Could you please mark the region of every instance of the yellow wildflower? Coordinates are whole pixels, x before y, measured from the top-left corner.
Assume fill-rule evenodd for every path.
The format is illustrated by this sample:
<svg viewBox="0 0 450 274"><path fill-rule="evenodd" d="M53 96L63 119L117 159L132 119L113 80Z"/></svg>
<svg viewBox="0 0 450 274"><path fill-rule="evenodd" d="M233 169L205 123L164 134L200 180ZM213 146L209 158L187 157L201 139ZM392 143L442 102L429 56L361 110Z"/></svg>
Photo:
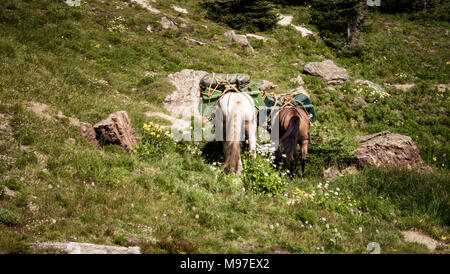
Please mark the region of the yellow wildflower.
<svg viewBox="0 0 450 274"><path fill-rule="evenodd" d="M166 131L165 134L168 135L171 133L168 131Z"/></svg>
<svg viewBox="0 0 450 274"><path fill-rule="evenodd" d="M161 136L159 134L155 137L159 138Z"/></svg>
<svg viewBox="0 0 450 274"><path fill-rule="evenodd" d="M436 161L438 159L435 157L433 157L433 161Z"/></svg>
<svg viewBox="0 0 450 274"><path fill-rule="evenodd" d="M154 133L156 132L154 132L149 133L153 136L157 135Z"/></svg>
<svg viewBox="0 0 450 274"><path fill-rule="evenodd" d="M96 48L100 48L100 44L96 44L95 46Z"/></svg>
<svg viewBox="0 0 450 274"><path fill-rule="evenodd" d="M441 235L441 238L444 242L447 238L447 237L443 235L442 237Z"/></svg>

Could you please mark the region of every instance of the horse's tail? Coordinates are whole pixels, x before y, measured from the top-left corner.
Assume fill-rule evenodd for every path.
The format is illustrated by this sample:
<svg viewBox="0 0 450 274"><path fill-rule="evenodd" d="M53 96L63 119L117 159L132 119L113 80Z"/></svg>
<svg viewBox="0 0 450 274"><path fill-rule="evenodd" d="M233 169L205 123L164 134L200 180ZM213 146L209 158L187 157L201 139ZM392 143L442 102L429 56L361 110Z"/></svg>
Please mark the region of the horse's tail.
<svg viewBox="0 0 450 274"><path fill-rule="evenodd" d="M225 162L224 167L226 171L234 170L239 171L240 157L240 150L241 152L240 142L242 126L242 117L239 117L240 112L238 107L237 110L227 119L227 125L231 127L226 129L227 133L225 144ZM239 101L235 103L240 103ZM230 133L228 136L228 131Z"/></svg>
<svg viewBox="0 0 450 274"><path fill-rule="evenodd" d="M288 128L287 130L280 140L280 143L284 143L285 140L290 137L293 141L295 138L295 143L297 143L299 137L300 119L298 116L293 116L289 122Z"/></svg>

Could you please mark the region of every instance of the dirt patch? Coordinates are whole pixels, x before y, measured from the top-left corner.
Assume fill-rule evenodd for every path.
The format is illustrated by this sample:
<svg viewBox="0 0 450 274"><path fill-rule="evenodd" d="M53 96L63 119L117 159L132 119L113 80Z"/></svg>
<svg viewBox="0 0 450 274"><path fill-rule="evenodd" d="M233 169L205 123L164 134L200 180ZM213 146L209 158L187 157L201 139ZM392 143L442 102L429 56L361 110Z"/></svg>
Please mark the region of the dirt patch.
<svg viewBox="0 0 450 274"><path fill-rule="evenodd" d="M436 250L436 248L441 246L445 248L449 247L445 244L433 239L433 238L418 231L413 230L409 230L407 231L403 231L401 232L406 242L410 242L424 244L428 249L432 250Z"/></svg>

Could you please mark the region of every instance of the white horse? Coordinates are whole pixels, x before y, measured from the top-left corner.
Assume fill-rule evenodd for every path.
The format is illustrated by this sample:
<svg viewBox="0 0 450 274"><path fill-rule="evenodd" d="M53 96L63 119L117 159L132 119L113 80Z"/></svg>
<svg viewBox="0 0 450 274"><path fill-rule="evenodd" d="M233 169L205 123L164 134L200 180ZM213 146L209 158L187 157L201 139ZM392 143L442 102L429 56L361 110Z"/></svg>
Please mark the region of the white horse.
<svg viewBox="0 0 450 274"><path fill-rule="evenodd" d="M241 151L240 142L248 139L250 154L252 158L256 158L256 142L257 122L255 106L252 98L247 94L239 92L228 92L219 99L217 103L217 107L215 113L216 139L218 141L223 141L225 159L224 168L226 172L234 170L239 174L242 172L242 163L240 153ZM245 140L243 137L243 133L245 133ZM244 131L242 131L243 125L244 127Z"/></svg>

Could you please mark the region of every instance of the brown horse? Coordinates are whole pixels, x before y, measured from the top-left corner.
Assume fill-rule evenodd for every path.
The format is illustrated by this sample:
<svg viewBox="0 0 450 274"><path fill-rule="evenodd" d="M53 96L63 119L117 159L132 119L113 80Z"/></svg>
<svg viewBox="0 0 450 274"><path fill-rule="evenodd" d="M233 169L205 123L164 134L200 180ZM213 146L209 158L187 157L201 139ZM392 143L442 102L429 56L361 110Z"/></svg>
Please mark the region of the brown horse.
<svg viewBox="0 0 450 274"><path fill-rule="evenodd" d="M279 136L281 136L278 148L275 155L275 164L278 166L284 157L284 163L288 170L291 178L294 177L296 168L296 163L295 159L297 154L297 144L299 144L301 148L302 158L301 157L302 172L302 176L304 176L306 162L306 158L310 136L309 130L310 128L310 122L309 115L302 108L289 106L281 109L278 113L279 128L280 132Z"/></svg>

